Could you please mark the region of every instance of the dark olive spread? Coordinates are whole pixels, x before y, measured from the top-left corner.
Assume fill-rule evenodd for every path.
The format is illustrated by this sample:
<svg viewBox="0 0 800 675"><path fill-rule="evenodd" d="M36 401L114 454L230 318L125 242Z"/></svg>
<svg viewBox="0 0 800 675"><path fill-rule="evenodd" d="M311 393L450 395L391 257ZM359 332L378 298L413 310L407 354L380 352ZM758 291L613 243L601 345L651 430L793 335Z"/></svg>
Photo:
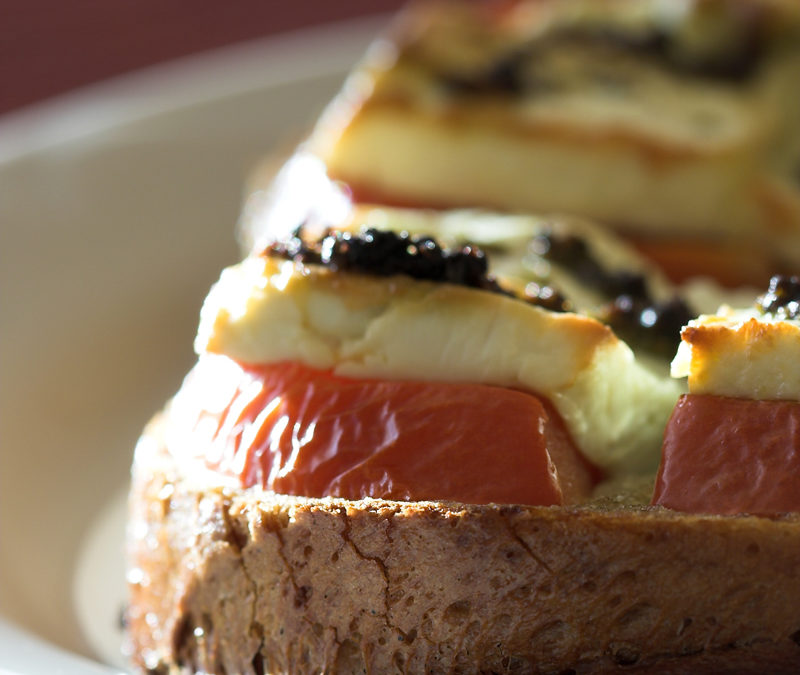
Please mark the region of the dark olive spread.
<svg viewBox="0 0 800 675"><path fill-rule="evenodd" d="M381 276L404 275L420 280L455 284L502 294L520 299L552 311L565 311L569 308L565 299L556 291L546 286L529 285L521 296L501 286L493 276L488 273L488 260L482 248L469 244L454 248L443 247L433 237L369 228L356 232L329 230L316 240L307 242L300 227L289 239L273 243L264 251L265 255L275 256L303 264L322 265L334 270Z"/></svg>
<svg viewBox="0 0 800 675"><path fill-rule="evenodd" d="M653 298L644 275L629 271L610 271L605 269L594 256L585 240L575 235L544 232L534 237L531 243L531 252L560 266L586 286L595 290L608 299L609 303L598 312L597 318L611 326L620 337L635 346L668 358L673 357L681 330L696 314L679 296L659 302Z"/></svg>
<svg viewBox="0 0 800 675"><path fill-rule="evenodd" d="M718 44L711 44L702 52L689 53L683 46L680 33L660 26L652 26L640 32L631 32L615 26L570 26L554 32L544 41L551 44L588 45L628 53L650 60L665 69L686 76L717 80L742 81L750 77L757 68L764 50L764 41L759 29L759 22L742 20L737 26L736 35Z"/></svg>
<svg viewBox="0 0 800 675"><path fill-rule="evenodd" d="M646 281L643 275L628 271L617 271L611 272L604 269L593 255L586 241L580 237L570 234L557 234L551 231L545 231L533 238L530 245L533 253L559 265L566 269L580 281L609 297L627 295L639 298L646 298L648 293Z"/></svg>
<svg viewBox="0 0 800 675"><path fill-rule="evenodd" d="M668 359L674 356L682 328L695 316L683 299L676 296L661 302L622 295L614 299L612 303L604 308L599 318L612 327L616 334L632 345Z"/></svg>
<svg viewBox="0 0 800 675"><path fill-rule="evenodd" d="M782 276L778 275L771 278L767 292L756 300L756 309L765 314L769 313L780 319L786 319L790 320L800 318L800 276Z"/></svg>
<svg viewBox="0 0 800 675"><path fill-rule="evenodd" d="M559 291L548 285L542 285L532 282L526 285L524 299L527 301L554 312L564 312L573 311L572 303Z"/></svg>
<svg viewBox="0 0 800 675"><path fill-rule="evenodd" d="M518 96L535 94L558 89L558 84L551 78L546 78L526 71L531 58L529 51L520 49L501 56L482 70L470 73L439 73L439 80L450 93L467 96L492 94L497 95Z"/></svg>
<svg viewBox="0 0 800 675"><path fill-rule="evenodd" d="M266 251L270 254L305 264L323 265L338 271L348 271L380 276L404 275L421 280L445 282L489 290L500 290L495 279L487 274L488 262L485 253L478 247L466 245L456 249L443 248L436 240L428 236L412 236L405 232L398 233L370 228L356 233L331 230L315 241L306 241L299 230L287 241L275 243Z"/></svg>
<svg viewBox="0 0 800 675"><path fill-rule="evenodd" d="M700 49L688 46L678 27L655 23L635 30L614 24L566 25L555 28L532 40L494 58L492 62L472 72L439 72L438 78L445 88L457 95L476 95L489 94L513 96L542 94L560 88L559 84L544 72L537 72L537 65L545 59L548 50L564 47L593 49L602 52L593 67L603 62L602 53L630 54L681 76L720 81L745 82L757 71L768 46L761 13L754 11L750 14L733 15L729 13L716 19L724 22L729 31L722 39L710 37ZM612 88L619 88L619 78L601 77Z"/></svg>

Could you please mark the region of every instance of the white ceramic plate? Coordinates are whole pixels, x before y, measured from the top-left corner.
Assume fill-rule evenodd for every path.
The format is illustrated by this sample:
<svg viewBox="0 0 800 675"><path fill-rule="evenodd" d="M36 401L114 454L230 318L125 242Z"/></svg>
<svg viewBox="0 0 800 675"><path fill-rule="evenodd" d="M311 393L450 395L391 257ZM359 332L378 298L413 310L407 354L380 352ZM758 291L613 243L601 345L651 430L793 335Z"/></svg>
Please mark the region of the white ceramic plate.
<svg viewBox="0 0 800 675"><path fill-rule="evenodd" d="M120 673L118 616L123 600L122 529L124 525L124 492L133 445L143 424L177 387L194 359L191 348L200 302L222 267L239 257L234 232L246 173L263 154L288 148L302 135L384 20L380 18L328 27L238 47L133 75L0 119L0 501L0 675Z"/></svg>

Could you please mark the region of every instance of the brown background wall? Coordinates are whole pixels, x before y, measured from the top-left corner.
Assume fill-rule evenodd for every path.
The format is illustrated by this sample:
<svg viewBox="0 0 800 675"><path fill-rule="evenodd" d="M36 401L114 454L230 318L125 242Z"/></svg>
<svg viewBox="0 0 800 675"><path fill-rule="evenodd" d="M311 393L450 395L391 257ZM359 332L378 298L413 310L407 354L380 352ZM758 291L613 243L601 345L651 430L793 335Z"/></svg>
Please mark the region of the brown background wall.
<svg viewBox="0 0 800 675"><path fill-rule="evenodd" d="M0 114L109 77L179 57L239 42L314 25L392 10L400 6L402 0L130 0L0 0Z"/></svg>

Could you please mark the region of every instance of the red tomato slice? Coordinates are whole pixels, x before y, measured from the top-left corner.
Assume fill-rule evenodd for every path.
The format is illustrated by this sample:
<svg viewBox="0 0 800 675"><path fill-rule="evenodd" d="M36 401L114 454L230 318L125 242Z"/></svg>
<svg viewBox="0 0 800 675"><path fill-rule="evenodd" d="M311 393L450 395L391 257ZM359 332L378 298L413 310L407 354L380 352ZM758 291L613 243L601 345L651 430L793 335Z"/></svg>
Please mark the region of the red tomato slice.
<svg viewBox="0 0 800 675"><path fill-rule="evenodd" d="M351 499L370 497L404 500L452 500L470 503L516 503L538 505L573 503L588 495L595 481L592 468L575 448L561 420L549 404L530 394L500 387L475 384L369 380L344 378L292 362L263 366L239 366L236 385L226 402L198 410L195 431L209 435L199 441L209 444L206 463L215 470L238 476L244 486L258 485L280 493L314 497L335 496ZM202 358L195 370L205 368ZM205 394L196 397L202 404Z"/></svg>
<svg viewBox="0 0 800 675"><path fill-rule="evenodd" d="M800 403L791 401L758 401L708 395L685 395L677 403L665 432L661 464L658 474L652 503L680 511L722 514L749 513L767 515L800 510Z"/></svg>

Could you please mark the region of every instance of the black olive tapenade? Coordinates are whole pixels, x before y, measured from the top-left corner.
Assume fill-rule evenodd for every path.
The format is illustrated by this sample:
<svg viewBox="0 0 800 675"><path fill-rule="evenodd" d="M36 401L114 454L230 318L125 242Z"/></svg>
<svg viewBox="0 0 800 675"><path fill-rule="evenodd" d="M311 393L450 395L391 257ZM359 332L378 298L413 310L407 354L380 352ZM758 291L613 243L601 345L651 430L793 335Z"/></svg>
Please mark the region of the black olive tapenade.
<svg viewBox="0 0 800 675"><path fill-rule="evenodd" d="M695 316L683 299L676 296L664 301L646 301L621 294L603 309L598 318L612 327L617 334L628 343L651 353L670 359L675 355L680 336L681 329Z"/></svg>
<svg viewBox="0 0 800 675"><path fill-rule="evenodd" d="M593 255L585 239L571 234L556 234L551 231L544 231L531 240L530 249L532 253L568 269L573 276L584 284L597 290L607 297L614 297L624 295L643 300L650 299L645 278L642 274L625 270L617 271L607 271Z"/></svg>
<svg viewBox="0 0 800 675"><path fill-rule="evenodd" d="M662 68L684 76L702 79L732 82L746 82L757 70L766 50L766 44L757 16L738 21L739 39L732 39L720 45L715 45L701 53L684 53L678 36L671 30L656 26L637 32L626 31L623 27L597 25L587 26L563 26L497 57L483 68L471 73L441 72L437 77L445 88L453 94L471 96L488 94L514 96L533 95L559 89L557 83L536 73L530 66L539 61L543 51L559 46L584 46L630 54L649 60Z"/></svg>
<svg viewBox="0 0 800 675"><path fill-rule="evenodd" d="M800 277L776 275L771 278L767 292L756 300L756 308L763 314L773 314L777 318L785 320L797 319L800 315Z"/></svg>
<svg viewBox="0 0 800 675"><path fill-rule="evenodd" d="M522 296L500 285L494 277L488 273L488 258L480 247L469 244L454 248L446 248L430 236L366 228L358 232L328 230L316 241L305 241L301 226L289 239L275 242L265 249L264 254L282 258L303 264L323 265L335 270L382 276L404 275L420 280L455 284L488 291L519 299L552 311L563 312L569 310L569 304L559 292L546 286L529 287Z"/></svg>
<svg viewBox="0 0 800 675"><path fill-rule="evenodd" d="M677 296L658 302L650 293L645 275L627 270L610 271L605 269L593 254L585 240L573 234L558 235L550 231L545 231L533 238L530 245L531 252L562 267L583 284L605 296L610 302L597 312L597 318L611 326L620 337L635 346L666 358L674 356L681 330L696 314L684 300Z"/></svg>

